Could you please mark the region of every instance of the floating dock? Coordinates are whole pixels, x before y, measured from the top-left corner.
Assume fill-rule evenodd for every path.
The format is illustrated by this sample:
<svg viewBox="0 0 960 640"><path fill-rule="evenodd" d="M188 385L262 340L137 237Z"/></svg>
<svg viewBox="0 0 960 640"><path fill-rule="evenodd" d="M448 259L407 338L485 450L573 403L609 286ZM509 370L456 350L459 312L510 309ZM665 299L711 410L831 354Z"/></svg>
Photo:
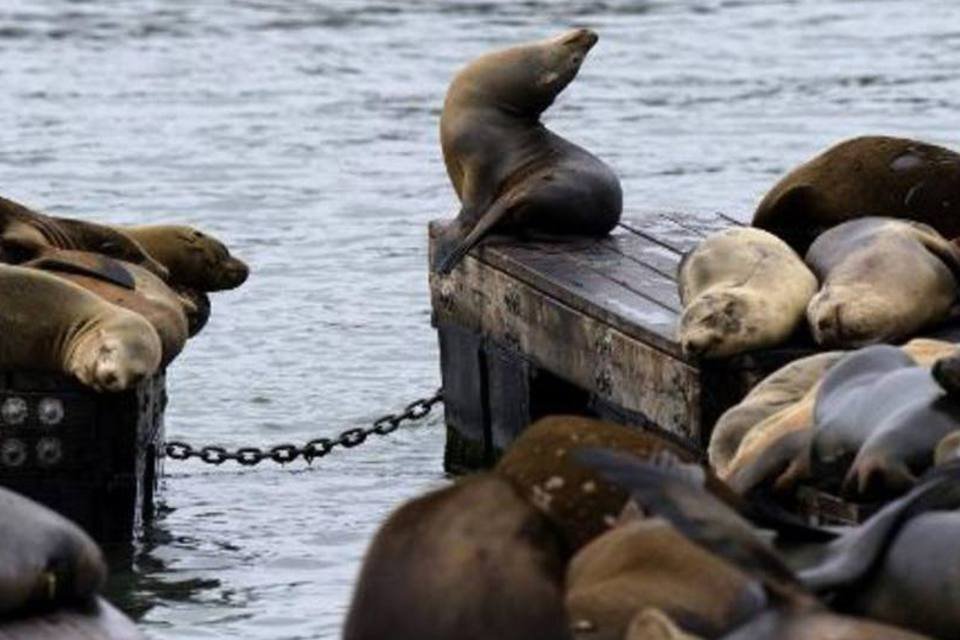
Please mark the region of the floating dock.
<svg viewBox="0 0 960 640"><path fill-rule="evenodd" d="M625 424L658 430L703 453L713 424L722 412L740 400L760 379L789 361L813 351L811 343L752 353L717 362L701 363L684 357L675 335L681 311L676 275L681 258L708 234L739 223L727 216L652 213L626 217L610 237L556 242L527 242L493 237L471 252L449 276L430 275L433 322L439 336L447 434L445 469L457 473L489 466L530 422L550 413L573 413L609 418ZM431 223L431 256L434 232L442 222Z"/></svg>

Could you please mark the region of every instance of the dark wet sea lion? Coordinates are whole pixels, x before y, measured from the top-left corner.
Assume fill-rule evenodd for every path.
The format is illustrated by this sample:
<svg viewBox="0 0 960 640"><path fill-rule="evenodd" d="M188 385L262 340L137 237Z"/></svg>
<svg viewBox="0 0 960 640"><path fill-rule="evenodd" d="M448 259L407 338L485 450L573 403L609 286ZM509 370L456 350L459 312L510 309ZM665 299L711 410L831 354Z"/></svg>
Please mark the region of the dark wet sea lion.
<svg viewBox="0 0 960 640"><path fill-rule="evenodd" d="M55 275L80 286L113 304L140 314L149 321L156 331L162 346L161 369L170 363L182 350L188 337L187 304L193 307L193 303L185 301L158 277L143 267L118 261L101 255L72 251L55 251L35 260L23 264L22 266L42 270ZM119 276L124 273L132 284L132 289L118 284L127 281Z"/></svg>
<svg viewBox="0 0 960 640"><path fill-rule="evenodd" d="M167 269L150 257L136 241L122 232L107 226L85 221L45 215L8 199L0 198L0 259L9 264L17 264L38 257L48 248L85 251L99 253L129 262L142 265L164 279L167 275Z"/></svg>
<svg viewBox="0 0 960 640"><path fill-rule="evenodd" d="M814 339L821 345L851 348L874 343L899 341L946 319L957 301L957 275L960 271L960 254L953 245L929 227L914 222L872 217L866 217L841 224L820 235L807 252L806 261L821 282L821 289L809 302L807 317Z"/></svg>
<svg viewBox="0 0 960 640"><path fill-rule="evenodd" d="M753 225L774 232L802 254L821 232L845 221L865 215L878 215L915 220L928 224L947 238L960 237L960 155L945 148L907 139L883 136L864 136L843 141L791 171L774 186L763 199L754 214Z"/></svg>
<svg viewBox="0 0 960 640"><path fill-rule="evenodd" d="M563 605L563 554L559 534L542 514L527 504L505 480L483 473L406 503L387 519L369 547L352 600L343 635L345 640L448 640L527 639L564 640L571 637Z"/></svg>
<svg viewBox="0 0 960 640"><path fill-rule="evenodd" d="M224 244L209 234L186 225L144 225L120 227L116 229L137 241L150 255L169 270L171 284L190 288L205 292L217 291L236 288L246 281L250 270L244 262L232 255Z"/></svg>
<svg viewBox="0 0 960 640"><path fill-rule="evenodd" d="M112 304L75 284L39 270L18 266L0 265L0 353L0 369L28 369L66 373L98 391L122 391L156 372L162 356L161 343L154 327L140 315Z"/></svg>
<svg viewBox="0 0 960 640"><path fill-rule="evenodd" d="M684 354L702 357L725 357L746 351L775 346L787 340L802 322L807 304L816 291L817 280L797 254L780 239L764 231L747 227L736 227L710 235L682 259L678 272L680 297L684 307L679 324L679 337Z"/></svg>
<svg viewBox="0 0 960 640"><path fill-rule="evenodd" d="M82 601L92 597L105 581L107 569L99 548L79 527L49 509L11 491L0 487L0 616L4 617L31 608L46 608L64 603Z"/></svg>
<svg viewBox="0 0 960 640"><path fill-rule="evenodd" d="M568 567L566 605L574 630L582 629L584 633L576 635L586 640L620 640L636 614L646 608L659 610L685 631L708 637L715 637L741 624L764 608L767 602L762 586L726 562L690 541L661 518L631 520L615 527L593 540L576 554Z"/></svg>
<svg viewBox="0 0 960 640"><path fill-rule="evenodd" d="M599 37L593 31L578 28L556 37L491 53L474 60L456 75L447 92L440 123L442 150L447 171L462 206L457 218L437 236L433 268L440 273L448 273L477 242L491 230L504 232L604 236L618 223L622 208L622 193L618 177L607 165L586 150L549 131L540 121L540 116L575 77L585 57Z"/></svg>

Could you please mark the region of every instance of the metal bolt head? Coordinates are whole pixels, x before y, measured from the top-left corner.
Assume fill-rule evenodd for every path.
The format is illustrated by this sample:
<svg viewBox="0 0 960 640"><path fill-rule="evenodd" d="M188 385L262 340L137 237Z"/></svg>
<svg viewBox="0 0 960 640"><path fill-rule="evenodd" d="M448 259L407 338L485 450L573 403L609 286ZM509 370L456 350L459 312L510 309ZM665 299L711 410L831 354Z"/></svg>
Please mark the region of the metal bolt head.
<svg viewBox="0 0 960 640"><path fill-rule="evenodd" d="M41 423L45 425L52 426L59 424L62 420L64 416L64 408L63 403L60 399L47 397L41 400L38 406L38 418Z"/></svg>
<svg viewBox="0 0 960 640"><path fill-rule="evenodd" d="M0 445L0 464L9 467L18 467L23 465L27 458L27 449L25 443L19 439L11 438L3 441Z"/></svg>
<svg viewBox="0 0 960 640"><path fill-rule="evenodd" d="M26 399L14 396L6 398L0 406L0 417L5 424L12 425L17 425L24 422L28 414L28 407Z"/></svg>
<svg viewBox="0 0 960 640"><path fill-rule="evenodd" d="M43 466L53 466L59 463L63 457L63 451L62 444L59 438L48 437L44 437L37 442L36 451L38 462Z"/></svg>

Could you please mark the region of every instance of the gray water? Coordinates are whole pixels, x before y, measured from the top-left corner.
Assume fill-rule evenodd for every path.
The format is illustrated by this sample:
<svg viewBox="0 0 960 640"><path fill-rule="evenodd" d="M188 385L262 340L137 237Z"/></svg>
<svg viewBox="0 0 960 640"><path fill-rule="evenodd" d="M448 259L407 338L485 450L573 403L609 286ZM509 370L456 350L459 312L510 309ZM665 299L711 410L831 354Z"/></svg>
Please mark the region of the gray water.
<svg viewBox="0 0 960 640"><path fill-rule="evenodd" d="M783 171L839 138L866 133L902 134L960 148L960 3L947 0L757 2L746 0L443 2L436 0L178 0L132 1L1 0L0 7L0 193L47 210L114 222L185 222L217 234L252 265L253 275L241 289L214 296L214 317L169 370L168 434L195 442L237 445L301 442L359 424L431 391L438 385L436 345L431 327L425 266L426 222L457 210L439 155L437 124L446 84L457 67L480 52L581 25L596 28L602 37L577 78L547 115L548 125L609 161L622 176L626 210L721 210L746 220L759 197ZM168 461L163 496L168 509L137 546L133 572L115 574L110 593L155 638L332 638L338 635L362 554L378 523L401 501L443 482L440 418L317 462L247 470Z"/></svg>

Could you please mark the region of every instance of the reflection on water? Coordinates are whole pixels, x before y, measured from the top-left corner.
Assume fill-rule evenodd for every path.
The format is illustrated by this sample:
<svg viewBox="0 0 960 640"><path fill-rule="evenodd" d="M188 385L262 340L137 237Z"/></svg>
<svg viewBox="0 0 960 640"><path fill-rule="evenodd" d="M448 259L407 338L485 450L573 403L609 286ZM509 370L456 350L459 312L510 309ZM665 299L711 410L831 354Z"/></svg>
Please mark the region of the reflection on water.
<svg viewBox="0 0 960 640"><path fill-rule="evenodd" d="M0 122L3 194L54 211L120 221L193 223L221 236L254 270L244 288L214 297L214 318L169 371L168 433L197 443L218 442L231 446L306 441L375 417L434 390L438 377L425 274L426 221L457 210L438 152L437 119L447 81L463 62L488 48L540 37L577 24L593 27L602 34L579 76L546 116L553 128L601 156L622 173L626 210L729 211L744 219L765 189L782 171L840 137L875 132L910 135L957 148L956 115L960 108L960 4L930 0L841 1L661 0L445 2L441 0L228 0L212 3L126 1L6 0L0 8ZM397 502L441 482L442 433L436 416L427 423L306 465L246 469L168 462L164 513L133 555L133 571L114 575L110 593L157 638L316 638L337 636L363 550L378 523Z"/></svg>

